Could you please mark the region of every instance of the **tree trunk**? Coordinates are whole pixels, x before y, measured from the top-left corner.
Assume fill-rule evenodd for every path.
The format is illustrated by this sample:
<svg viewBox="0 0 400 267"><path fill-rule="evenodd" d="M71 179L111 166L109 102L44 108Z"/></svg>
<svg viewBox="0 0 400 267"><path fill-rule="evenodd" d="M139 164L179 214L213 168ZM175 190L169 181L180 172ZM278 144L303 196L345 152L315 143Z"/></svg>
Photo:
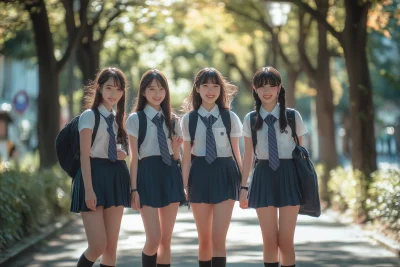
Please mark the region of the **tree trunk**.
<svg viewBox="0 0 400 267"><path fill-rule="evenodd" d="M295 70L287 69L288 80L287 89L285 86L286 92L286 106L291 108L295 108L296 104L295 95L295 89L296 83L299 73L299 72Z"/></svg>
<svg viewBox="0 0 400 267"><path fill-rule="evenodd" d="M57 163L57 158L55 148L55 139L60 129L60 115L59 92L57 62L53 54L54 46L50 30L47 11L43 0L33 1L25 6L30 15L35 35L35 40L39 69L39 85L38 108L38 126L37 124L40 160L40 168L45 168L53 166Z"/></svg>
<svg viewBox="0 0 400 267"><path fill-rule="evenodd" d="M68 64L68 79L67 83L68 100L68 104L69 120L71 120L74 116L74 108L73 110L74 105L73 96L76 88L75 87L75 79L74 72L73 72L76 62L76 54L74 54L71 58L69 63Z"/></svg>
<svg viewBox="0 0 400 267"><path fill-rule="evenodd" d="M367 45L367 16L371 3L365 3L361 5L357 1L349 0L345 0L346 12L346 24L343 33L343 45L350 86L351 112L352 132L352 164L354 169L361 170L369 178L371 173L377 169L376 156L376 148L374 130L374 110L372 98L373 96L366 51Z"/></svg>

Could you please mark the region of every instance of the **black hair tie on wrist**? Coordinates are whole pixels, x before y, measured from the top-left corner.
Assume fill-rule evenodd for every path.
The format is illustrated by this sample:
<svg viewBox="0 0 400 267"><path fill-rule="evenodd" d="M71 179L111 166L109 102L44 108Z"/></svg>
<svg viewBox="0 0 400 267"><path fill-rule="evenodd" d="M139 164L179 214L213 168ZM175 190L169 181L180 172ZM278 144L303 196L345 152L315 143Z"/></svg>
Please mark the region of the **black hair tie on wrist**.
<svg viewBox="0 0 400 267"><path fill-rule="evenodd" d="M248 191L249 187L248 189L248 186L241 186L240 190L241 188L241 190L244 189L244 190Z"/></svg>

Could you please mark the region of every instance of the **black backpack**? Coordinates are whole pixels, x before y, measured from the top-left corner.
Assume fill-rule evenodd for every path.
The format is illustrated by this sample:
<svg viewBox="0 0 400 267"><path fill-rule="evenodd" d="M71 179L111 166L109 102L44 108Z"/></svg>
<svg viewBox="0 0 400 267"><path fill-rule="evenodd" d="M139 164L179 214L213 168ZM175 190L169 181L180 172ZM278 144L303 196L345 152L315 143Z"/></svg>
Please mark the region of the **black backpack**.
<svg viewBox="0 0 400 267"><path fill-rule="evenodd" d="M310 159L309 153L306 148L302 147L299 143L299 140L296 131L295 109L286 108L286 115L288 120L288 124L290 127L292 132L292 136L295 141L296 145L295 149L293 150L292 154L296 169L298 178L300 182L302 193L303 203L300 207L299 214L312 216L313 217L319 217L321 213L320 201L319 197L318 186L318 179L313 164ZM254 110L250 115L250 122L251 128L254 153L257 142L257 132L254 128L257 114Z"/></svg>
<svg viewBox="0 0 400 267"><path fill-rule="evenodd" d="M137 148L138 146L138 153L139 151L141 146L146 136L147 130L147 118L145 112L142 110L136 112L138 116L139 122L138 139L138 143ZM174 135L175 133L175 125L176 121L174 118L172 121L172 131Z"/></svg>
<svg viewBox="0 0 400 267"><path fill-rule="evenodd" d="M78 126L80 115L78 115L69 122L65 126L59 133L56 138L56 151L59 163L62 168L71 178L75 177L77 172L81 165L80 160L80 138L79 133ZM96 107L93 111L95 115L95 123L94 128L92 133L92 137L91 146L92 146L96 136L99 125L100 119L100 113Z"/></svg>
<svg viewBox="0 0 400 267"><path fill-rule="evenodd" d="M239 166L238 165L235 153L234 153L230 137L231 129L231 119L229 110L224 109L220 108L219 110L221 118L226 129L227 138L228 138L231 147L232 153L236 163L238 170L240 170ZM198 115L198 110L194 110L189 113L189 132L191 141L191 146L193 146L197 125L198 119L199 113Z"/></svg>

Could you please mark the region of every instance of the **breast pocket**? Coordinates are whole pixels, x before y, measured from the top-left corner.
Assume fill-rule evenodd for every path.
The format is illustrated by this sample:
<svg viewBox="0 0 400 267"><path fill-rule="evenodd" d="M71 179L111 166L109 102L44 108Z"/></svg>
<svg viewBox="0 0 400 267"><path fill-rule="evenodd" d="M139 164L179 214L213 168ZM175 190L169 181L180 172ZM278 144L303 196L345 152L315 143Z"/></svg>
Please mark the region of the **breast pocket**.
<svg viewBox="0 0 400 267"><path fill-rule="evenodd" d="M226 133L226 129L224 128L213 128L213 131L216 143L218 147L224 147L228 146L229 141Z"/></svg>
<svg viewBox="0 0 400 267"><path fill-rule="evenodd" d="M293 149L293 145L294 139L292 138L291 131L290 127L288 126L285 131L286 132L281 133L280 130L277 138L278 142L278 147L280 151L290 151L291 153L290 149Z"/></svg>

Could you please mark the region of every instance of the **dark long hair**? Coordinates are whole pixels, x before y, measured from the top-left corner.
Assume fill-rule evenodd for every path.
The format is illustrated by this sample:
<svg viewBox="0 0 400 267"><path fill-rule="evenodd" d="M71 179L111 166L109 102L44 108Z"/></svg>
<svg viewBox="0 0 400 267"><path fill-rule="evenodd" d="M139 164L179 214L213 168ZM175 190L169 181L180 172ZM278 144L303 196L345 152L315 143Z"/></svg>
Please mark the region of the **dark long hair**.
<svg viewBox="0 0 400 267"><path fill-rule="evenodd" d="M121 70L112 67L108 67L100 71L97 75L95 80L90 82L84 89L85 91L85 103L84 107L92 109L97 108L100 104L102 100L102 95L100 89L111 77L113 80L115 85L119 87L119 90L123 90L123 95L117 104L116 117L116 122L118 126L118 130L117 139L118 143L126 145L127 143L127 136L125 128L125 108L127 85L128 87L126 78L124 74Z"/></svg>
<svg viewBox="0 0 400 267"><path fill-rule="evenodd" d="M253 77L253 87L257 89L266 85L274 86L278 86L282 84L282 80L280 73L276 69L272 67L263 67L257 71ZM278 100L280 108L280 117L279 119L280 129L283 134L288 124L286 116L286 108L285 89L282 85L278 96ZM262 129L263 125L263 120L260 114L260 110L262 102L257 93L256 90L253 90L253 97L255 101L255 108L257 113L256 122L254 128L256 130Z"/></svg>
<svg viewBox="0 0 400 267"><path fill-rule="evenodd" d="M227 81L219 71L213 68L204 68L197 73L194 79L192 90L189 96L184 100L183 110L186 112L192 111L193 109L198 110L202 103L201 95L195 90L203 84L208 83L212 83L220 85L220 94L216 101L219 108L228 110L230 109L230 105L234 97L237 92L237 87Z"/></svg>
<svg viewBox="0 0 400 267"><path fill-rule="evenodd" d="M143 110L147 104L147 100L145 96L144 96L146 88L151 85L154 80L166 90L165 98L160 105L163 112L165 118L165 122L168 129L169 134L169 138L171 138L173 133L172 120L176 120L176 115L172 111L170 100L170 92L167 79L164 74L160 71L156 69L152 69L147 71L142 75L139 86L138 95L135 101L134 107L132 112L135 112Z"/></svg>

